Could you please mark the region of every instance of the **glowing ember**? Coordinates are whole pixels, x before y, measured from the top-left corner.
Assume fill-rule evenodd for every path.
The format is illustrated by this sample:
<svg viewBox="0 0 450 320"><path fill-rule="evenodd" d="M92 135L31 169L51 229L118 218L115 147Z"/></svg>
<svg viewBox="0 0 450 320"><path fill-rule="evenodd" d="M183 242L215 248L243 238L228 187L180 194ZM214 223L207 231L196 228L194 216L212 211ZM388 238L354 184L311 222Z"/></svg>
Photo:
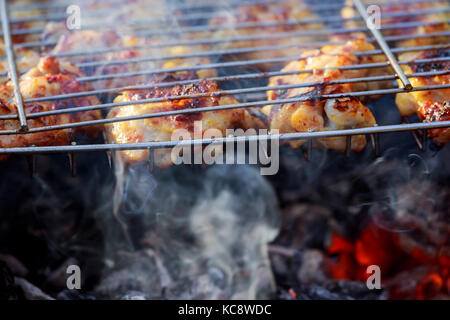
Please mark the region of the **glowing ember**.
<svg viewBox="0 0 450 320"><path fill-rule="evenodd" d="M367 268L372 265L380 266L383 285L388 291L388 298L393 299L432 299L442 294L448 294L450 290L450 254L437 250L440 256L431 256L419 247L413 248L410 252L406 252L399 244L399 234L382 229L371 220L359 234L357 239L353 240L335 233L331 238L330 244L327 250L328 257L327 262L327 270L333 279L366 281L370 274L366 272ZM407 283L415 286L412 288L406 288ZM404 271L409 271L405 277Z"/></svg>

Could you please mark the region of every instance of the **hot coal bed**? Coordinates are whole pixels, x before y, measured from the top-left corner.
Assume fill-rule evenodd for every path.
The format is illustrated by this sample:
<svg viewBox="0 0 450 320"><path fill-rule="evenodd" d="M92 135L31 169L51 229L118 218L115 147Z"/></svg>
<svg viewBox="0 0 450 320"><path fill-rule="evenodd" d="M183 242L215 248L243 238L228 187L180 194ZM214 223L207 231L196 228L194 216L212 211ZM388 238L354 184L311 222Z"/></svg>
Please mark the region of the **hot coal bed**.
<svg viewBox="0 0 450 320"><path fill-rule="evenodd" d="M382 155L377 158L371 150L347 158L339 153L316 150L308 162L300 150L281 147L280 173L269 178L261 177L258 169L247 165L183 166L150 172L145 165L132 167L119 180L116 167L111 168L105 153L77 153L76 176L72 177L67 155L35 156L36 173L31 177L27 157L15 157L3 163L0 170L4 181L1 186L0 256L1 264L1 296L7 299L64 299L265 298L288 299L447 299L449 295L449 208L450 186L449 147L438 150L428 143L425 151L419 151L410 133L381 135ZM67 289L68 265L78 265L82 271L81 290ZM379 265L381 273L381 289L369 289L365 280L373 274L366 268Z"/></svg>
<svg viewBox="0 0 450 320"><path fill-rule="evenodd" d="M275 176L262 177L258 167L249 165L175 166L168 169L149 169L146 163L123 168L118 159L99 152L22 156L14 156L0 163L0 299L359 299L450 299L450 146L438 148L428 140L421 150L411 132L379 134L379 155L368 145L362 153L352 153L348 156L338 152L313 149L305 159L306 148L294 149L283 145L280 150L280 170ZM392 94L368 104L380 126L401 123ZM222 90L267 86L267 79L221 82ZM80 289L68 289L68 266L78 266L81 272ZM233 75L257 72L252 68L241 67L233 70ZM218 69L219 76L227 76L230 69ZM239 100L246 102L257 98L241 95ZM103 96L102 104L112 102ZM376 284L379 277L381 288Z"/></svg>

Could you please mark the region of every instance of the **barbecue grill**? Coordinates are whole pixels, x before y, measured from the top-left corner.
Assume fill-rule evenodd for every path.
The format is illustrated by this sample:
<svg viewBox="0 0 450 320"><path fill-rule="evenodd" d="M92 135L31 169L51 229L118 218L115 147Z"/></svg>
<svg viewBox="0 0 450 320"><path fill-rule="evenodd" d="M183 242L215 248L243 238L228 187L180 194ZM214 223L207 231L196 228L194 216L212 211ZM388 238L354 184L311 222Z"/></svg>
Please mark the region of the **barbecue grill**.
<svg viewBox="0 0 450 320"><path fill-rule="evenodd" d="M177 46L192 46L286 37L295 37L366 32L372 36L366 40L379 47L369 52L356 52L356 55L384 55L387 62L344 66L342 70L389 67L392 73L385 76L376 76L332 81L328 84L336 84L400 80L403 85L386 89L338 94L302 97L269 101L265 97L265 91L314 86L320 83L311 83L271 87L258 85L260 80L275 76L296 74L313 70L290 72L275 71L263 72L236 72L241 68L263 63L270 64L293 61L299 57L289 57L254 60L220 61L196 66L165 69L155 69L113 74L83 76L75 80L89 82L144 75L154 75L169 72L214 69L226 70L225 75L221 75L209 79L220 83L234 81L245 83L244 87L221 91L219 95L234 95L245 96L245 103L161 112L136 116L78 122L42 127L28 127L27 119L91 110L105 110L126 105L204 97L206 94L157 98L121 103L110 103L27 114L24 110L24 104L86 96L118 93L126 89L145 89L195 83L202 80L189 80L148 85L104 89L28 99L23 99L18 84L18 73L15 61L14 49L53 46L56 42L47 40L19 43L12 43L12 36L43 33L42 28L14 28L12 24L31 21L64 21L68 16L63 12L69 3L60 2L40 3L22 6L9 6L6 0L1 0L2 34L4 38L6 56L14 89L15 101L18 108L17 115L1 115L0 120L19 120L20 129L0 131L0 135L18 135L64 129L98 125L116 122L219 110L258 107L275 104L305 101L316 99L331 99L351 96L356 97L386 95L412 91L433 90L450 88L449 84L413 88L408 79L412 77L448 74L450 70L424 72L405 75L401 68L401 64L427 64L448 61L450 57L443 57L404 62L397 61L395 55L400 53L449 47L449 43L412 47L390 47L391 42L405 39L450 36L450 31L428 34L384 36L382 31L436 24L436 22L403 22L381 26L380 30L369 28L365 23L362 27L350 28L344 26L347 21L367 21L366 7L370 4L354 0L354 6L359 13L360 17L345 19L339 15L340 3L329 4L307 3L308 7L320 17L296 21L284 21L285 25L323 23L326 27L320 30L286 32L275 34L257 35L215 39L199 39L180 41L171 41L127 48L113 47L91 50L50 54L56 57L77 57L133 49L167 48ZM369 135L375 154L380 152L379 134L409 131L415 135L419 147L423 147L427 134L427 130L450 127L450 121L429 123L416 122L343 130L262 135L181 141L158 141L123 144L76 144L58 146L7 148L0 149L0 155L21 154L69 153L89 151L150 150L150 163L153 158L153 149L168 148L178 145L199 145L268 139L291 140L306 140L307 155L311 153L313 139L346 136L347 146L346 154L350 153L351 137L355 135ZM211 16L211 9L217 9L220 5L203 2L179 4L170 9L172 13L182 10L185 14L178 16L168 13L167 17L159 19L131 20L124 22L133 34L140 36L167 35L175 33L192 34L199 32L235 28L253 28L275 26L280 22L265 22L212 26L203 20ZM153 56L110 61L81 62L77 67L92 67L200 57L217 57L251 52L280 51L291 47L315 48L330 44L342 44L346 41L319 41L294 45L285 45L215 50L205 50L187 54ZM450 6L445 9L387 13L382 17L401 17L418 16L435 12L450 12ZM9 16L12 11L29 11L37 8L47 10L46 14L14 19ZM232 1L227 5L280 2L284 0L256 0ZM167 23L171 18L183 23L173 31L156 27ZM101 23L81 27L88 29L106 29L114 26ZM402 4L434 2L427 0L404 0ZM84 14L107 15L108 10L82 13ZM393 103L385 108L396 108ZM193 9L206 11L193 12Z"/></svg>

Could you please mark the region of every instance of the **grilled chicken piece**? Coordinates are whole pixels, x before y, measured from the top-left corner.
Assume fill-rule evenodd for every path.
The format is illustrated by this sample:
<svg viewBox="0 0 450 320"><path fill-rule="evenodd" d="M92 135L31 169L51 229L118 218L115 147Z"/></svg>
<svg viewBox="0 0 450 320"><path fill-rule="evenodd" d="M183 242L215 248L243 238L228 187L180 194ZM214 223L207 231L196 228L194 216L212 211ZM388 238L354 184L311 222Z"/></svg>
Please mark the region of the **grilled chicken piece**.
<svg viewBox="0 0 450 320"><path fill-rule="evenodd" d="M37 18L45 15L46 11L42 9L36 8L26 8L22 9L21 7L26 7L32 5L37 1L29 0L15 0L11 1L8 1L8 5L17 7L13 9L10 8L9 16L10 20L24 19L26 21L14 22L11 23L11 30L15 30L38 29L45 27L45 18L33 20L28 20L31 18ZM14 43L30 42L39 40L39 34L31 32L32 33L12 35L12 39ZM1 24L0 29L1 31Z"/></svg>
<svg viewBox="0 0 450 320"><path fill-rule="evenodd" d="M397 94L396 99L396 103L402 117L408 117L417 114L420 120L427 122L446 121L450 121L450 89L435 90L417 91L406 93ZM402 65L405 74L438 71L446 71L450 70L450 61L437 62L426 64L418 64ZM400 61L412 61L420 59L426 59L450 56L450 48L419 52L407 53L400 55ZM414 87L441 85L450 84L450 73L428 77L414 77L409 79ZM429 130L428 135L437 145L442 145L450 140L450 128L437 129Z"/></svg>
<svg viewBox="0 0 450 320"><path fill-rule="evenodd" d="M186 129L193 138L194 122L198 121L202 123L202 133L209 129L217 129L225 136L226 130L248 126L250 117L245 110L239 109L231 110L219 110L211 112L203 112L177 115L165 117L150 118L141 120L118 122L106 125L106 135L109 142L122 143L133 143L155 141L170 141L175 129ZM207 97L164 101L162 102L131 105L114 108L108 113L108 118L116 118L141 115L167 111L181 110L190 108L211 107L235 104L239 102L230 95L219 95L220 90L217 83L209 80L202 80L193 84L139 90L125 91L115 99L115 103L155 98L164 98L174 96L206 94ZM163 168L172 166L171 149L155 149L155 165ZM180 81L197 78L195 74L180 73L182 74L170 74L154 79L152 83L156 84L165 82ZM148 159L148 151L121 151L122 157L126 163L143 161Z"/></svg>
<svg viewBox="0 0 450 320"><path fill-rule="evenodd" d="M288 22L306 20L317 18L301 1L284 1L280 3L256 4L251 4L241 5L236 8L230 8L231 12L224 10L210 20L210 26L224 26L224 29L213 32L212 37L218 39L254 36L268 36L267 38L255 40L236 41L222 42L215 46L219 49L229 49L292 45L299 45L320 40L325 37L313 36L289 36L269 37L272 35L280 33L309 31L323 28L323 23L295 23L285 24ZM236 57L240 59L252 60L268 59L299 56L304 51L300 48L294 46L288 48L273 50L256 51L240 54ZM239 24L255 24L272 23L275 25L269 26L248 27L231 29L227 27ZM268 63L262 64L252 65L264 70L275 69L279 68L280 64ZM205 36L211 36L209 33Z"/></svg>
<svg viewBox="0 0 450 320"><path fill-rule="evenodd" d="M29 70L38 64L40 56L37 52L24 48L16 48L15 51L15 57L17 70L19 74L23 73ZM5 57L0 63L0 73L5 73L5 74L0 77L0 83L2 84L8 81L9 77L6 73L8 72L9 72L9 67L5 54L3 41L0 41L0 56Z"/></svg>
<svg viewBox="0 0 450 320"><path fill-rule="evenodd" d="M395 36L416 35L437 33L449 31L449 26L447 21L450 17L450 13L446 12L442 12L419 14L414 14L420 11L430 11L442 9L448 9L448 0L437 0L433 2L424 2L412 3L396 0L391 1L381 0L371 0L370 3L375 4L379 3L381 10L381 22L382 26L394 24L419 22L440 23L436 24L427 25L408 28L395 28L382 31L385 36ZM412 38L404 40L395 41L396 47L405 47L420 46L444 43L448 42L449 37L442 36L434 37ZM341 13L342 17L350 19L355 17L359 17L359 14L355 8L351 7L353 4L352 0L346 0L347 7L343 9ZM353 20L346 23L347 27L352 28L361 27L363 23ZM364 33L357 33L358 37L366 36ZM394 16L402 12L406 13L406 15Z"/></svg>
<svg viewBox="0 0 450 320"><path fill-rule="evenodd" d="M63 63L59 64L54 58L47 57L41 59L38 65L22 76L19 81L20 89L24 99L27 99L86 91L90 89L88 85L79 82L73 79L81 75L80 71L72 65ZM83 132L94 138L101 131L101 127L85 127L87 128L68 129L28 134L12 135L0 135L0 147L4 148L32 146L67 145L72 141L74 133ZM100 119L102 114L98 111L92 111L78 112L33 118L28 119L29 128L34 128ZM99 104L98 98L93 97L84 97L25 104L25 112L28 116L33 113L57 110L68 108L80 107ZM17 113L13 91L13 84L9 82L0 86L0 115L12 115ZM0 120L0 130L19 130L19 120Z"/></svg>
<svg viewBox="0 0 450 320"><path fill-rule="evenodd" d="M94 51L98 49L119 48L124 48L124 50L112 50L108 52L99 54L77 55L77 54L62 58L64 60L74 64L96 62L111 62L139 58L183 55L192 53L199 48L183 46L166 47L164 48L148 47L152 44L158 43L152 40L133 36L121 36L117 33L112 31L106 32L102 32L90 30L85 30L71 33L67 33L60 37L58 43L51 52L54 54L70 52L90 51ZM186 59L166 59L158 61L128 62L123 63L99 65L81 68L88 75L109 75L152 70L161 68L165 69L177 67L178 68L189 67L197 65L205 65L211 63L209 57L194 57ZM145 82L148 77L145 75L135 75L133 76L123 76L106 80L98 80L91 82L95 89L115 88L133 85ZM204 78L217 76L215 69L204 69L198 71L199 77Z"/></svg>
<svg viewBox="0 0 450 320"><path fill-rule="evenodd" d="M113 31L102 32L90 30L82 30L84 31L69 32L64 34L60 37L58 42L51 52L53 54L67 53L71 52L75 54L64 57L60 60L76 64L99 62L103 61L108 62L119 60L138 58L140 57L140 52L136 50L126 48L129 47L140 45L135 37L122 37ZM141 70L155 68L154 62L146 62L140 64L136 63L114 64L110 64L81 67L81 70L88 76L133 72ZM92 86L96 89L100 89L120 87L132 85L145 80L145 76L139 75L103 80L92 81ZM84 54L81 52L100 50L109 48L124 48L126 49L120 51L114 50L105 53L93 54Z"/></svg>
<svg viewBox="0 0 450 320"><path fill-rule="evenodd" d="M314 97L319 95L349 93L353 91L362 91L373 88L377 84L373 82L352 83L327 85L327 81L363 77L373 75L373 71L366 69L344 70L332 69L338 67L366 63L379 62L382 58L378 56L356 56L351 52L360 51L370 51L375 48L363 40L350 41L342 46L327 46L319 50L305 52L300 60L291 62L281 71L285 72L292 71L315 70L311 73L301 73L293 75L272 77L269 82L269 86L289 85L316 82L321 84L313 87L308 87L268 91L268 100L285 99L297 97ZM376 123L373 115L369 109L363 105L358 98L347 97L338 99L326 100L313 99L309 101L283 104L264 107L263 111L270 119L270 129L277 129L282 133L305 132L357 128L374 126ZM319 139L320 144L330 149L344 151L346 147L346 142L344 137ZM366 145L366 140L364 136L352 136L351 150L359 152L363 150ZM291 146L296 148L303 144L303 141L291 141ZM320 68L331 68L326 70L320 70Z"/></svg>

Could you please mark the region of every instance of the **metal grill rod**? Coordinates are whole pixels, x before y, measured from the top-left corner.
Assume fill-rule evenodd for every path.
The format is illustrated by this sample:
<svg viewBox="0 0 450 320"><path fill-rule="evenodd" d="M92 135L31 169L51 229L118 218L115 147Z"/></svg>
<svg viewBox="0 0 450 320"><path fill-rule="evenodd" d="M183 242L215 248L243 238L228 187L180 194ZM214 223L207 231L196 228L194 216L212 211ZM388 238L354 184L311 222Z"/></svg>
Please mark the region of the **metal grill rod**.
<svg viewBox="0 0 450 320"><path fill-rule="evenodd" d="M245 5L260 4L283 3L289 2L293 0L241 0L237 1L227 1L216 3L211 3L210 1L204 2L199 1L195 3L177 4L176 9L178 10L183 9L206 8L221 8L225 5L227 6L244 4ZM69 5L74 4L78 5L82 4L86 6L86 1L64 1L58 0L57 2L43 3L34 3L22 5L13 4L9 5L10 11L25 11L39 9L46 9L65 8ZM436 0L401 0L393 2L386 1L382 2L363 2L368 5L374 4L386 6L388 7L405 4L430 3L436 3ZM121 1L115 1L108 0L111 2L120 4ZM87 2L87 5L96 3L96 1ZM310 1L306 1L307 4Z"/></svg>
<svg viewBox="0 0 450 320"><path fill-rule="evenodd" d="M253 40L247 38L240 40L238 36L237 38L228 38L216 39L205 42L207 40L199 40L204 42L194 41L183 43L178 44L180 45L185 45L206 44L210 44L224 42L232 41ZM57 41L48 40L50 41L39 41L24 43L19 43L14 46L16 47L28 48L30 47L53 46L57 44ZM412 12L407 13L403 12L395 13L395 16L406 16L427 14L441 12L450 12L450 8L445 9L435 10L423 10ZM285 37L295 36L295 33L286 33ZM361 30L359 28L355 28L354 32L364 31L367 29ZM385 14L385 18L389 15L394 16L394 13L390 14ZM354 20L353 18L349 18L350 21ZM335 30L331 30L330 32L335 32ZM116 50L120 52L120 49ZM170 46L169 44L165 46ZM77 53L78 55L81 53Z"/></svg>
<svg viewBox="0 0 450 320"><path fill-rule="evenodd" d="M175 30L152 30L131 32L132 34L142 36L168 35L176 33L176 34L219 30L249 28L269 27L278 26L285 26L303 24L317 23L355 21L362 20L361 17L342 18L339 14L338 16L325 17L296 20L289 20L281 22L261 22L241 23L230 25L218 25L220 26L205 25L185 27L180 27ZM389 12L384 14L383 18L401 17L415 15L420 15L441 12L446 12L447 8L442 8L440 9L430 9L418 10L415 12ZM136 29L153 25L158 22L147 19L145 20L137 20L125 21L120 25ZM116 23L102 23L93 23L82 26L81 30L118 28ZM34 33L41 33L46 30L43 28L30 28L26 29L12 29L12 35L22 35ZM99 16L96 11L93 16ZM440 22L432 22L431 23L437 24Z"/></svg>
<svg viewBox="0 0 450 320"><path fill-rule="evenodd" d="M259 73L248 75L242 75L208 78L183 81L177 81L165 83L159 83L154 85L124 87L124 90L133 90L134 87L141 89L147 89L159 87L170 87L179 84L199 83L203 80L228 81L246 78L244 79L265 78L274 76L287 75L308 73L312 73L315 71L311 69L309 70L301 70L285 72L271 72ZM116 91L118 89L106 89L104 90L97 90L75 93L53 96L27 99L25 102L30 103L63 99L85 96L89 96L101 93L110 92L112 90ZM316 70L326 71L327 70L353 70L386 67L390 65L386 62L381 63L373 63L365 64L349 65L332 68L321 68ZM418 59L413 62L415 64L420 64L440 62L450 61L450 57L438 57L440 58ZM401 61L400 64L403 65L412 64L408 61ZM169 70L168 72L181 71L172 69L161 69L164 70ZM440 73L436 72L429 74L432 76ZM392 76L385 76L388 77L397 77L394 75ZM266 90L271 90L269 86ZM367 77L366 79L371 79L371 77ZM204 66L196 66L199 68ZM186 71L184 67L182 71Z"/></svg>
<svg viewBox="0 0 450 320"><path fill-rule="evenodd" d="M138 90L155 88L172 87L176 85L180 85L198 83L203 80L220 81L245 80L266 78L276 76L283 76L296 74L311 73L315 70L310 70L284 71L278 71L258 73L237 75L231 76L213 77L209 78L180 81L176 81L149 85L141 85L124 87L120 88L104 89L81 92L45 97L33 98L25 100L26 103L30 103L74 98L86 96L90 96L105 93L109 93L127 90ZM333 68L327 68L317 69L324 71L333 69L334 70L353 70L385 67L389 66L387 62L374 63L351 65L344 66ZM418 59L413 62L415 64L421 64L450 61L450 57L443 57L441 58ZM402 65L410 64L412 62L406 61L398 62ZM428 75L431 76L439 74L439 72L435 72ZM370 81L371 77L363 78L366 81ZM387 77L392 77L396 78L395 74L394 76L384 76ZM172 69L168 69L172 73ZM266 90L270 90L268 86Z"/></svg>
<svg viewBox="0 0 450 320"><path fill-rule="evenodd" d="M76 80L83 81L88 81L103 80L107 78L124 77L138 76L145 74L151 74L154 72L144 72L141 71L133 73L124 73L113 75L107 75L97 76L83 77ZM450 36L450 32L438 32L438 33L418 35L416 36L412 35L384 37L390 41L395 41L407 39L433 37ZM326 45L334 45L345 44L347 41L325 41L321 42L304 43L300 45L295 46L301 48L316 47L320 47ZM257 60L253 60L246 61L246 64L252 64L265 63L277 63L287 61L286 58L279 58L275 59ZM366 39L367 42L374 42L374 39ZM0 76L5 76L7 73L0 73ZM98 51L104 51L108 52L108 49L103 49ZM174 58L178 56L166 56L168 59L169 57ZM177 70L178 71L188 71L187 69ZM127 50L123 48L121 48L118 50ZM137 47L131 47L127 49L135 48ZM117 61L117 64L120 64L120 61ZM233 52L229 50L225 52ZM220 65L216 65L216 67L220 67ZM155 73L163 73L159 71ZM72 53L68 54L72 56ZM63 54L57 56L63 56ZM85 66L89 66L87 63ZM398 51L401 52L406 52L404 51Z"/></svg>
<svg viewBox="0 0 450 320"><path fill-rule="evenodd" d="M302 24L325 23L329 22L342 23L353 21L359 21L363 19L360 17L343 18L340 16L332 16L326 17L312 19L294 20L287 20L283 22L266 22L244 23L233 25L221 25L217 26L211 25L204 25L192 27L179 28L175 30L163 30L153 31L155 30L138 31L132 32L133 35L140 36L147 36L164 35L210 31L225 30L232 30L248 28L256 28L273 27L290 26ZM412 27L426 25L442 24L442 22L436 21L415 21L413 22L402 22L402 24L408 24ZM387 14L385 18L389 15L397 17L401 17L415 15L420 15L425 14L419 12L408 13L402 12ZM450 12L450 8L440 10ZM381 30L386 29L382 25Z"/></svg>
<svg viewBox="0 0 450 320"><path fill-rule="evenodd" d="M295 61L297 57L287 57L283 58L261 59L231 62L217 63L198 65L187 67L148 70L131 72L110 74L93 76L89 76L76 78L77 81L83 82L87 82L112 79L117 78L123 78L147 75L161 74L170 72L191 71L220 68L225 68L245 66L269 63L277 63ZM380 63L365 64L344 66L336 68L334 69L343 70L352 69L373 68L386 67L390 66L389 62L382 62ZM450 57L444 57L442 58L438 58L418 60L424 63L428 62L447 61ZM302 73L310 73L315 70L302 70ZM408 62L402 61L398 64L408 64ZM319 68L316 70L327 70L327 68Z"/></svg>
<svg viewBox="0 0 450 320"><path fill-rule="evenodd" d="M124 59L95 61L78 63L76 65L81 68L116 65L137 63L155 61L159 61L175 59L182 59L200 57L206 57L237 54L252 52L275 51L290 48L301 47L301 44L292 44L288 45L271 46L257 47L250 47L237 49L217 50L207 51L176 55L165 55L158 57L145 57ZM396 53L438 49L441 48L446 48L450 47L450 44L440 44L436 45L432 45L391 49L391 51ZM352 53L359 56L377 55L383 54L383 50L373 50L371 51L356 51ZM345 44L346 41L333 42L333 44Z"/></svg>
<svg viewBox="0 0 450 320"><path fill-rule="evenodd" d="M228 55L252 52L269 51L273 51L302 46L298 44L290 44L288 45L267 46L259 47L249 47L236 49L216 50L197 52L185 54L169 55L165 55L158 57L148 57L113 60L108 60L89 62L78 63L77 66L82 68L85 67L102 66L122 64L122 62L129 63L136 63L143 62L164 60L181 59L201 57L206 57ZM434 44L432 45L418 46L394 48L393 47L392 52L400 53L407 52L422 51L446 48L450 47L450 44ZM383 50L375 49L377 50L365 51L355 51L351 53L359 56L376 55L383 54ZM333 41L332 44L337 45L346 43L346 41Z"/></svg>
<svg viewBox="0 0 450 320"><path fill-rule="evenodd" d="M116 60L79 63L75 65L81 68L88 67L135 63L164 60L193 58L198 57L205 57L236 54L249 52L272 51L286 49L286 48L301 47L305 46L305 44L298 45L297 43L292 45L269 46L259 47L251 47L236 49L216 50L175 55L165 55L158 57L150 57L136 58ZM392 52L399 53L417 51L438 49L443 48L448 48L450 44L440 44L436 45L432 45L411 47L399 48L393 48ZM352 53L358 56L373 55L383 54L382 50L373 50L371 51L356 51ZM319 46L331 44L332 45L346 44L346 41L330 41L328 42L318 42L307 44L311 46ZM66 56L63 54L52 54L53 57ZM6 76L8 72L0 72L0 76ZM371 43L374 40L368 39Z"/></svg>
<svg viewBox="0 0 450 320"><path fill-rule="evenodd" d="M323 82L312 82L308 83L291 85L283 85L267 87L255 87L243 89L236 89L197 95L178 96L174 96L162 98L154 98L159 100L152 102L159 102L209 97L213 95L217 96L234 95L246 93L250 93L263 92L275 90L281 90L297 88L305 88L312 87L323 84ZM128 105L142 104L143 99L132 103L121 103L103 104L91 106L79 107L40 112L29 114L27 118L37 118L47 116L63 114L96 110L100 110ZM356 78L337 80L328 81L326 85L347 84L352 83L369 82L395 80L399 77L392 75L382 76ZM427 72L411 74L408 75L409 78L416 77L422 77L442 75L450 73L450 70L443 70L445 71L433 72ZM6 120L17 119L17 115L0 115L0 120ZM141 86L145 89L156 88L162 88L157 83L156 85L146 86ZM189 111L189 113L196 112L197 109L184 109ZM215 107L215 110L220 110L220 107Z"/></svg>
<svg viewBox="0 0 450 320"><path fill-rule="evenodd" d="M234 42L258 40L264 40L282 38L294 36L310 36L316 34L328 34L324 31L340 34L338 33L344 33L363 32L367 30L366 28L354 28L348 29L331 30L318 30L313 33L306 31L298 32L278 33L271 35L264 35L240 37L213 39L209 39L182 41L175 41L145 45L122 47L115 47L103 48L85 51L77 51L57 53L51 53L50 56L55 57L65 57L100 54L120 51L135 50L152 49L170 47L216 44L224 42ZM433 37L450 36L450 32L441 32L412 35L390 36L385 37L385 40L390 41L396 41L415 38L422 38ZM296 46L300 48L305 48L319 46L345 43L345 41L318 41L320 42L300 43ZM367 38L366 42L375 42L374 38ZM393 29L401 29L401 25L400 28L397 23ZM18 48L23 47L27 47L22 44Z"/></svg>
<svg viewBox="0 0 450 320"><path fill-rule="evenodd" d="M38 21L46 20L51 21L59 20L62 21L66 19L67 17L66 13L54 13L50 14L38 16L24 17L19 18L11 19L11 23L16 23ZM209 18L213 17L216 13L214 12L206 14L207 13L187 13L180 16L175 17L177 21L183 21L188 22L194 20ZM301 5L300 9L309 9L313 10L328 9L328 10L332 8L339 9L342 7L340 4L326 5L320 5L302 6ZM145 21L156 23L166 22L174 17L170 15L165 16L167 17L159 18L149 18ZM95 10L95 13L100 14L107 16L112 13L117 12L116 10L107 8L109 9L103 9ZM159 7L161 9L164 9L170 12L170 8L165 8ZM151 6L147 8L158 9L158 7L152 6ZM175 8L173 13L179 9ZM87 10L88 12L91 10Z"/></svg>
<svg viewBox="0 0 450 320"><path fill-rule="evenodd" d="M362 4L361 0L353 0L353 2L360 14L364 19L370 31L383 51L385 55L389 61L392 68L396 73L400 79L405 89L405 90L409 91L413 89L413 87L411 83L403 71L398 62L387 43L382 34L378 29L370 27L369 22L370 18L367 12L367 8Z"/></svg>
<svg viewBox="0 0 450 320"><path fill-rule="evenodd" d="M20 91L14 53L12 41L10 31L10 26L9 15L6 0L0 0L1 20L2 30L4 30L4 49L7 57L11 80L14 86L13 90L19 118L20 126L20 131L27 131L28 127L25 113L23 99Z"/></svg>
<svg viewBox="0 0 450 320"><path fill-rule="evenodd" d="M443 122L421 123L394 125L379 126L363 128L341 130L293 133L283 134L276 134L249 136L244 136L210 139L185 140L171 141L119 144L78 145L62 146L31 147L13 148L0 148L0 155L27 154L41 153L39 154L74 152L105 151L134 150L156 149L169 148L177 146L185 146L202 145L216 143L232 143L279 139L277 140L283 141L317 139L324 138L345 136L364 135L368 134L372 135L390 132L405 132L409 131L450 127L450 120Z"/></svg>
<svg viewBox="0 0 450 320"><path fill-rule="evenodd" d="M156 87L171 87L171 86L196 83L200 82L203 79L196 79L194 80L179 81L171 82L167 82L156 85L140 85L94 90L59 95L47 97L35 98L39 100L28 99L24 102L29 102L48 101L58 99L64 99L88 96L93 95L98 95L108 93L113 93L128 90L137 90L148 89ZM260 79L275 76L298 74L296 71L284 72L278 72L270 72L246 74L215 77L205 78L203 80L220 81L220 82L227 81L248 79ZM427 50L431 48L444 48L449 47L449 45L441 46L436 46L432 46L414 47L413 50L406 48L399 48L398 52L404 52L420 50ZM418 61L424 63L432 62L434 61ZM378 50L370 54L379 54ZM364 51L360 53L363 55ZM442 59L441 57L436 59ZM401 64L404 64L402 60ZM354 54L358 55L356 52Z"/></svg>
<svg viewBox="0 0 450 320"><path fill-rule="evenodd" d="M57 130L113 123L118 122L140 120L152 118L169 116L181 114L235 109L244 108L260 107L268 105L303 102L320 99L321 100L335 99L351 97L357 97L371 95L381 95L401 93L405 90L396 88L394 89L388 89L367 91L353 92L338 94L323 95L314 97L299 97L287 99L281 99L269 101L266 100L253 102L234 104L215 107L206 107L191 109L187 109L146 114L135 116L103 119L69 123L58 125L30 128L28 133L33 133ZM446 89L450 88L450 84L445 85L427 86L413 88L412 91L420 91ZM10 135L17 134L17 130L0 130L0 135ZM148 99L140 100L138 104L151 103L159 100L159 97L154 99ZM133 103L124 103L124 105L136 104L134 100ZM107 103L101 106L109 105Z"/></svg>
<svg viewBox="0 0 450 320"><path fill-rule="evenodd" d="M42 15L45 19L40 18L39 16L27 17L12 19L11 23L29 22L33 21L52 20L57 20L64 21L68 16L64 13L53 13L55 14ZM298 9L308 9L312 11L321 11L338 10L344 7L339 3L334 4L314 4L299 6ZM176 21L184 21L188 22L192 20L205 19L209 19L215 16L216 12L208 13L209 14L203 13L185 14L176 17ZM403 1L398 4L402 5L422 3L433 3L433 1L420 0L418 1L411 0L409 1ZM156 23L167 22L167 19L171 19L172 15L167 18L152 18L146 19L146 21ZM103 9L95 10L95 13L100 14L108 15L112 12L117 12L113 9L108 9ZM371 3L387 7L399 5L395 3ZM163 9L170 12L171 8L169 7L150 6L155 10L159 9ZM285 0L279 1L273 0L269 0L265 3L277 3L290 2ZM225 9L228 7L222 7L219 5L214 4L213 7L217 9ZM441 12L431 8L429 13L437 13ZM234 4L235 6L247 3L239 1ZM172 10L175 12L180 10L178 6ZM257 4L263 1L257 1L249 4ZM396 14L395 13L386 13L386 17L391 14ZM85 10L89 13L90 10Z"/></svg>

